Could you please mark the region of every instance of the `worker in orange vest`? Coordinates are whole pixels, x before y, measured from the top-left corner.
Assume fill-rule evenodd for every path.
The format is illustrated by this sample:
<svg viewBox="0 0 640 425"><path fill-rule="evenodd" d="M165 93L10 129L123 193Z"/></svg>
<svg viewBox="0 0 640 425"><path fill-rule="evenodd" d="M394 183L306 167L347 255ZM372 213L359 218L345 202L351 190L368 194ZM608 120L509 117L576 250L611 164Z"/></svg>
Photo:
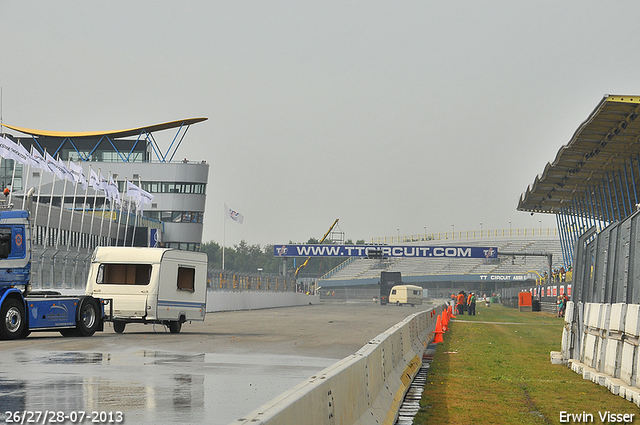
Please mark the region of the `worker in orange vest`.
<svg viewBox="0 0 640 425"><path fill-rule="evenodd" d="M463 315L464 313L464 309L465 297L463 291L460 291L457 297L457 310L458 314Z"/></svg>

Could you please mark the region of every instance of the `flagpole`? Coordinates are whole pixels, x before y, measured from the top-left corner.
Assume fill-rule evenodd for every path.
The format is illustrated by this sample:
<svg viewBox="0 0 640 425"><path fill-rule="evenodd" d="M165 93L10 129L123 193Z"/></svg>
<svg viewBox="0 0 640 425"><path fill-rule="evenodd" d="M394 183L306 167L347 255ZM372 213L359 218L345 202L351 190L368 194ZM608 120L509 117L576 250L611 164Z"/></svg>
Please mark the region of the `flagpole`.
<svg viewBox="0 0 640 425"><path fill-rule="evenodd" d="M227 208L225 203L223 213L223 236L222 257L222 270L226 269L225 268L225 252L226 224L226 217L227 213L226 208Z"/></svg>
<svg viewBox="0 0 640 425"><path fill-rule="evenodd" d="M94 192L94 196L93 211L91 217L90 223L89 238L88 248L90 252L93 248L92 239L92 232L95 215L96 210L97 200L99 188L99 182L100 178L99 175L101 172L101 168L99 168L99 172L97 178L96 176L96 180L98 183L98 187L97 191L93 186ZM99 240L96 244L97 247L99 244Z"/></svg>
<svg viewBox="0 0 640 425"><path fill-rule="evenodd" d="M61 228L63 211L64 209L64 204L66 193L66 180L62 180L64 186L63 187L63 192L61 200L60 210L59 221L58 227L55 240L55 249L59 248L58 247L58 244L60 237ZM59 161L59 157L58 155L58 159Z"/></svg>
<svg viewBox="0 0 640 425"><path fill-rule="evenodd" d="M128 181L127 179L126 189L126 193L129 197L128 205L127 210L127 217L125 225L125 234L123 242L123 246L126 246L126 236L128 232L129 220L130 216L131 202L132 198L129 194L129 188ZM133 239L133 232L132 234L132 241Z"/></svg>
<svg viewBox="0 0 640 425"><path fill-rule="evenodd" d="M82 243L82 236L84 221L86 213L86 204L87 200L88 188L88 184L86 190L85 188L85 193L83 203L83 213L81 218L81 222L79 236L78 248L77 251L80 252L80 250ZM91 164L89 164L89 169L90 171L89 176L91 172Z"/></svg>
<svg viewBox="0 0 640 425"><path fill-rule="evenodd" d="M52 185L50 198L49 203L47 220L46 231L45 235L47 244L50 242L49 239L50 223L51 213L51 209L53 201L54 189L55 191L56 174L52 172L53 176ZM46 149L45 147L45 157L46 155ZM48 245L42 244L46 247Z"/></svg>
<svg viewBox="0 0 640 425"><path fill-rule="evenodd" d="M142 200L140 196L139 200L139 204L137 204L135 217L134 220L134 224L132 232L132 236L131 247L134 247L135 231L137 227L138 218L138 214L139 212L142 218L141 206L142 204ZM140 175L138 175L138 187L141 191L142 190L141 179Z"/></svg>
<svg viewBox="0 0 640 425"><path fill-rule="evenodd" d="M31 161L27 164L27 168L26 177L24 174L24 163L23 166L23 191L24 195L23 199L23 205L27 204L26 203L26 195L28 187L28 182L30 173L30 169L32 160L29 160ZM22 145L21 145L24 150L26 150Z"/></svg>
<svg viewBox="0 0 640 425"><path fill-rule="evenodd" d="M67 245L67 250L69 250L71 245L72 235L72 228L75 209L76 200L77 194L78 184L79 180L75 182L74 194L72 203L72 207L70 217L69 235L69 239ZM68 165L67 168L70 169L71 165L71 160L69 157L68 161Z"/></svg>
<svg viewBox="0 0 640 425"><path fill-rule="evenodd" d="M110 200L109 202L110 206L109 226L108 233L107 246L111 246L110 235L111 237L111 231L113 219L112 215L113 213L113 203L114 199L113 195L109 196ZM109 172L108 187L109 187L112 180L112 176L111 171Z"/></svg>
<svg viewBox="0 0 640 425"><path fill-rule="evenodd" d="M118 218L117 232L115 246L118 246L119 234L120 233L121 219L123 207L123 199L121 199L120 206L120 212ZM123 242L123 246L125 246L126 234L126 227L125 230L124 238ZM125 188L128 181L128 177L125 177Z"/></svg>
<svg viewBox="0 0 640 425"><path fill-rule="evenodd" d="M41 192L42 174L43 174L45 170L41 168L40 171L39 175L38 194L38 200L36 204L35 215L34 220L33 218L34 229L38 230L37 229L37 221L39 206L41 202ZM33 145L32 144L32 149L35 149ZM43 246L45 245L43 240Z"/></svg>
<svg viewBox="0 0 640 425"><path fill-rule="evenodd" d="M9 191L9 195L7 204L11 206L11 202L12 194L14 190L14 183L15 177L16 165L17 162L14 158L13 163L14 161L13 167L11 183L11 190Z"/></svg>
<svg viewBox="0 0 640 425"><path fill-rule="evenodd" d="M129 220L130 216L131 204L131 199L129 199L127 209L127 217L125 225L125 233L123 242L123 246L126 246L126 236L128 232ZM133 238L133 232L132 234L132 240Z"/></svg>
<svg viewBox="0 0 640 425"><path fill-rule="evenodd" d="M101 187L101 188L105 194L105 197L103 202L102 209L100 225L100 231L99 235L98 246L102 246L102 235L104 216L104 212L106 204L107 196L106 187L102 187L102 180L101 169L99 168L100 173L99 176Z"/></svg>

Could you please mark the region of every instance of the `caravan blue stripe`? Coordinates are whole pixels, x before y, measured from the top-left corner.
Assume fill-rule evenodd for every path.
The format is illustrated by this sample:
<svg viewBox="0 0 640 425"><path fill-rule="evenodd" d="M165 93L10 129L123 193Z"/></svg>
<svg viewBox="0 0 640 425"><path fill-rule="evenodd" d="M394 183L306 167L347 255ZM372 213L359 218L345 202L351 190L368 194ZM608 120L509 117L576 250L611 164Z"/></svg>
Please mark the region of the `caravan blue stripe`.
<svg viewBox="0 0 640 425"><path fill-rule="evenodd" d="M175 307L184 307L201 308L205 308L205 304L198 302L175 301L159 300L158 302L158 306Z"/></svg>

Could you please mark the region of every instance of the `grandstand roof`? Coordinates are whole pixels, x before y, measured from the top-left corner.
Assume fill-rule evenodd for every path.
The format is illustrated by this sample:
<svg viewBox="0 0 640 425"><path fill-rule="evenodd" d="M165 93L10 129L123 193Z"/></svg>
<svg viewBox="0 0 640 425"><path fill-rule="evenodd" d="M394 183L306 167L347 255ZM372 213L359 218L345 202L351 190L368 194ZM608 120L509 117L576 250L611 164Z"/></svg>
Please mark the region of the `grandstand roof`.
<svg viewBox="0 0 640 425"><path fill-rule="evenodd" d="M637 198L636 187L640 189L640 120L637 119L640 114L640 96L605 95L590 115L578 128L568 143L560 148L554 161L546 166L542 174L537 176L534 181L521 196L517 208L521 211L559 214L563 210L574 210L577 198L587 199L605 195L600 193L598 187L607 188L609 195L621 196L622 206L616 201L611 203L611 209L624 209L625 203L631 205L632 199ZM593 216L604 219L602 209L595 208L591 212Z"/></svg>
<svg viewBox="0 0 640 425"><path fill-rule="evenodd" d="M146 126L128 129L107 131L83 132L66 132L56 131L38 130L2 124L3 126L22 133L34 136L66 138L98 137L103 136L107 136L114 139L136 136L144 132L148 133L186 126L207 120L208 118L201 117L199 118L190 118Z"/></svg>

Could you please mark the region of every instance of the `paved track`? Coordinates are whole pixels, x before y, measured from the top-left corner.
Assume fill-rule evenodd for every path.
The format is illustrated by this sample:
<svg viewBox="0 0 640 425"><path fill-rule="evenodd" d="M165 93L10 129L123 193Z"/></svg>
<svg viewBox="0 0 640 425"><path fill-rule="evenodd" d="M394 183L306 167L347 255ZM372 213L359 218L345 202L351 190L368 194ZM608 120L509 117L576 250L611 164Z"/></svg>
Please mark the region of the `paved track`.
<svg viewBox="0 0 640 425"><path fill-rule="evenodd" d="M6 419L6 411L25 410L37 411L54 410L69 414L73 411L124 412L124 423L139 424L190 423L228 424L338 360L354 353L374 337L415 312L431 308L430 304L414 307L382 306L367 302L324 303L320 305L207 314L205 322L185 323L180 334L170 334L161 326L129 324L123 334L116 334L110 327L90 338L65 338L56 333L33 333L28 339L15 341L0 341L0 419Z"/></svg>

